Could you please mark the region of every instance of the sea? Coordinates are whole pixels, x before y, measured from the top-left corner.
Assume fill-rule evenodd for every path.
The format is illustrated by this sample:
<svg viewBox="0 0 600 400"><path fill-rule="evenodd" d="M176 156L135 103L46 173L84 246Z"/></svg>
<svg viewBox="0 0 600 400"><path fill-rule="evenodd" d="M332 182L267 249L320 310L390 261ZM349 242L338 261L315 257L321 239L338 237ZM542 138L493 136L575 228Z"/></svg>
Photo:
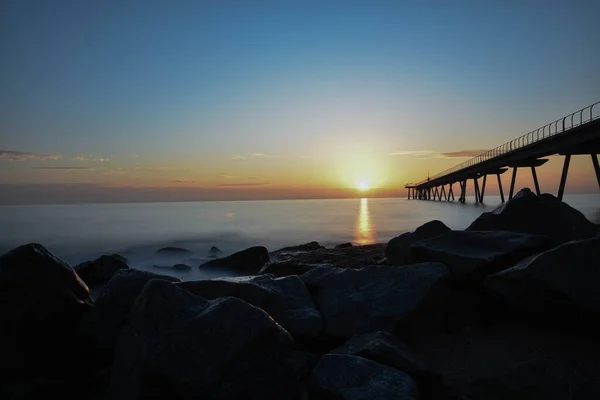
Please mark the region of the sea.
<svg viewBox="0 0 600 400"><path fill-rule="evenodd" d="M314 200L187 202L107 204L33 205L0 205L0 254L20 245L35 242L43 245L56 255L74 266L81 262L94 259L102 255L117 253L127 258L131 267L177 276L184 280L200 279L214 276L196 267L208 259L208 250L215 245L226 255L254 245L266 246L269 251L315 241L328 248L347 241L357 245L385 243L395 236L414 229L428 221L438 219L453 229L464 229L483 212L491 211L500 205L500 197L486 196L484 205L475 204L475 198L467 198L467 203L414 200L403 198L374 198ZM581 211L591 222L600 223L600 194L565 195L564 202ZM156 255L156 250L167 246L186 248L193 253L166 260ZM179 262L191 265L192 269L188 271L173 270L171 266Z"/></svg>

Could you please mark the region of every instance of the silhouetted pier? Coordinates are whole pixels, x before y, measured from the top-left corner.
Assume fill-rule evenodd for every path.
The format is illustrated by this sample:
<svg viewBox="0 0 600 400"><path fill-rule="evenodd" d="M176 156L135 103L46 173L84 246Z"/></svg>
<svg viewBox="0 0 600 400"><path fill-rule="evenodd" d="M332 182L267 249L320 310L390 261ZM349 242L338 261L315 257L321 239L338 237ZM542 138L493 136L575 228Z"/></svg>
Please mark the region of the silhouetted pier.
<svg viewBox="0 0 600 400"><path fill-rule="evenodd" d="M537 177L536 168L545 164L549 160L543 158L554 154L564 155L564 163L558 193L559 200L563 197L570 162L572 155L590 155L594 167L597 180L600 188L600 168L598 158L600 151L600 101L591 105L541 127L458 165L446 170L415 184L406 184L409 199L417 199L455 201L453 187L457 182L460 187L459 201L464 202L466 197L467 180L473 180L476 203L483 203L488 175L496 175L502 202L505 201L500 175L512 168L512 176L508 199L513 197L518 168L531 168L536 192L540 195L540 188Z"/></svg>

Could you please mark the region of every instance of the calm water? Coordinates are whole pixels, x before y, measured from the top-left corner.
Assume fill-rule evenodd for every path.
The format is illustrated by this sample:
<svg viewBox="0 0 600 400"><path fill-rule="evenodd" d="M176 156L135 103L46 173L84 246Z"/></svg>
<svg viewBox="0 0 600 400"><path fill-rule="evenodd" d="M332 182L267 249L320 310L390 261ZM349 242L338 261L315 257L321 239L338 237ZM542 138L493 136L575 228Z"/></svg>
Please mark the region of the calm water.
<svg viewBox="0 0 600 400"><path fill-rule="evenodd" d="M384 242L403 232L413 230L420 225L433 219L441 220L453 229L464 229L483 212L493 210L500 202L499 197L488 196L485 206L475 205L472 197L466 204L420 201L401 198L387 199L208 202L20 206L0 206L0 254L20 244L39 242L73 265L109 253L118 253L128 257L134 267L162 272L152 265L163 265L183 261L195 267L204 259L209 248L214 245L227 254L254 245L264 245L271 251L289 245L295 245L315 240L326 246L347 242L358 244ZM565 201L582 212L593 222L600 223L600 195L565 195ZM194 252L193 259L157 260L153 253L163 246L181 246ZM195 268L189 272L169 273L187 279L198 279L200 272Z"/></svg>

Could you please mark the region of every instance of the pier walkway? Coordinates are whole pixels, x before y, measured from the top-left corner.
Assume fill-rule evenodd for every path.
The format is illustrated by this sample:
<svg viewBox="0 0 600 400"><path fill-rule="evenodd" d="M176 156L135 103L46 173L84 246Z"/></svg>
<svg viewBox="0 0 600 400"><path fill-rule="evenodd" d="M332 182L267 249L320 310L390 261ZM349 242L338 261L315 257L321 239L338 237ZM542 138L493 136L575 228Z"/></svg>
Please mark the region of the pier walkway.
<svg viewBox="0 0 600 400"><path fill-rule="evenodd" d="M573 155L590 155L594 167L597 180L600 188L600 167L598 159L600 152L600 101L593 104L530 132L458 165L441 172L418 183L405 185L409 199L438 200L451 201L455 200L453 187L457 182L460 188L459 201L464 202L466 197L467 180L473 180L474 192L477 203L483 203L488 175L496 175L502 202L505 201L500 175L512 168L512 176L508 198L513 198L516 176L519 168L531 168L536 192L540 195L540 188L535 170L549 161L546 157L557 154L564 156L564 163L557 197L562 200L566 183L570 161Z"/></svg>

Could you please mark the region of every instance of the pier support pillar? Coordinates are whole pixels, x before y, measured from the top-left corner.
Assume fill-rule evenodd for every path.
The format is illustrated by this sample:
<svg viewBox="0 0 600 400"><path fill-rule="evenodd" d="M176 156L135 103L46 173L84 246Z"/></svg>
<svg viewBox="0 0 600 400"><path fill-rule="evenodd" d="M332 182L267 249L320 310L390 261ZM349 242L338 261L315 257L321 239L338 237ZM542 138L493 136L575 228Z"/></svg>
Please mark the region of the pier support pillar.
<svg viewBox="0 0 600 400"><path fill-rule="evenodd" d="M459 182L459 183L461 187L461 194L459 200L461 203L465 203L466 199L466 180L461 181L463 182Z"/></svg>
<svg viewBox="0 0 600 400"><path fill-rule="evenodd" d="M565 154L565 159L559 187L558 195L558 199L562 201L563 196L569 167L571 156L572 155L568 154L566 156Z"/></svg>
<svg viewBox="0 0 600 400"><path fill-rule="evenodd" d="M517 173L518 167L514 166L516 167L513 167L513 171L510 189L509 196L509 200L511 200L513 196Z"/></svg>
<svg viewBox="0 0 600 400"><path fill-rule="evenodd" d="M535 166L531 166L531 169L537 195L539 196L541 194L537 176Z"/></svg>
<svg viewBox="0 0 600 400"><path fill-rule="evenodd" d="M499 190L501 198L501 202L504 203L505 201L504 196L501 179L500 174L497 174L497 175Z"/></svg>
<svg viewBox="0 0 600 400"><path fill-rule="evenodd" d="M480 192L479 187L478 178L473 178L474 186L474 190L475 194L476 204L479 203L480 196Z"/></svg>
<svg viewBox="0 0 600 400"><path fill-rule="evenodd" d="M483 176L483 180L481 189L480 193L480 197L479 201L482 205L483 203L483 201L485 190L487 178L487 174Z"/></svg>
<svg viewBox="0 0 600 400"><path fill-rule="evenodd" d="M449 190L448 194L449 200L451 197L451 201L454 201L455 200L453 192L453 183L452 183L450 184L449 185Z"/></svg>
<svg viewBox="0 0 600 400"><path fill-rule="evenodd" d="M448 201L448 196L445 190L445 185L442 185L442 188L440 196L440 200L442 200L441 197L442 193L444 197L444 200Z"/></svg>
<svg viewBox="0 0 600 400"><path fill-rule="evenodd" d="M599 189L600 187L600 165L598 159L597 154L591 154L591 156L595 171L598 183Z"/></svg>

